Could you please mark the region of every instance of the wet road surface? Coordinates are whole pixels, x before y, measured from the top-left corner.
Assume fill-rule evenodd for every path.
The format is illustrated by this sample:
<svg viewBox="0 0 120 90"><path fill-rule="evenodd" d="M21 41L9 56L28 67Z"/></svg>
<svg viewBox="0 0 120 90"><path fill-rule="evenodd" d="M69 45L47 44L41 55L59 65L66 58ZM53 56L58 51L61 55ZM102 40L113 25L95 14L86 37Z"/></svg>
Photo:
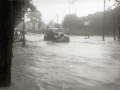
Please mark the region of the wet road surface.
<svg viewBox="0 0 120 90"><path fill-rule="evenodd" d="M27 48L15 47L14 51L14 55L12 69L13 81L13 87L17 87L21 90L73 90L120 90L120 41L116 40L115 42L112 37L106 37L106 41L102 41L102 37L98 36L93 36L89 38L91 39L87 39L86 40L84 36L70 36L70 42L68 43L56 43L49 41L43 41L43 35L37 34L32 34L30 33L26 35L26 37L28 46ZM29 88L30 87L34 86L33 87L35 86L35 89ZM19 83L15 83L18 79Z"/></svg>
<svg viewBox="0 0 120 90"><path fill-rule="evenodd" d="M85 37L75 36L70 36L71 40L69 43L56 43L49 41L43 41L43 35L36 35L38 36L31 34L33 35L29 35L26 37L30 42L31 40L31 44L35 46L33 52L33 61L36 65L34 67L32 66L29 67L29 69L35 71L37 80L38 84L44 82L47 84L57 87L59 87L59 89L68 90L66 89L73 90L79 90L79 88L87 89L91 89L88 87L97 87L101 88L101 87L111 83L113 85L112 83L117 82L116 80L118 80L120 76L120 42L118 41L114 41L112 37L107 37L105 42L104 43L101 39L101 37L97 36L90 37L90 39L85 39ZM108 88L112 88L108 85L107 89Z"/></svg>

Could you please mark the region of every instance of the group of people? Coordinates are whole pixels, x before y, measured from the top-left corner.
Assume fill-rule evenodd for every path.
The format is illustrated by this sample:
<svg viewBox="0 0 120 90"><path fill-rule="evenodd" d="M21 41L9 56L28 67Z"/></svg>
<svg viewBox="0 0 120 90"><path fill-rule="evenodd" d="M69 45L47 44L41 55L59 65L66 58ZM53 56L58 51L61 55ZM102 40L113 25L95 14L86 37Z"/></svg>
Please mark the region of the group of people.
<svg viewBox="0 0 120 90"><path fill-rule="evenodd" d="M21 30L15 30L14 33L14 40L17 39L19 39L21 42L23 38L23 31Z"/></svg>
<svg viewBox="0 0 120 90"><path fill-rule="evenodd" d="M46 31L47 38L51 40L59 39L65 36L64 35L61 31L61 33L59 32L60 33L56 32L52 32L54 31L51 29L50 29Z"/></svg>

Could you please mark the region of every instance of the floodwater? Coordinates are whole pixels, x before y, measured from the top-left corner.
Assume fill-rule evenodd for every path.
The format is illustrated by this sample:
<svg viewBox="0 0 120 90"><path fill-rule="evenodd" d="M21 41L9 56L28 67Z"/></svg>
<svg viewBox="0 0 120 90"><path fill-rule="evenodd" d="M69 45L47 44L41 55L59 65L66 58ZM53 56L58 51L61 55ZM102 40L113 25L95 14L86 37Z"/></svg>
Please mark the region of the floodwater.
<svg viewBox="0 0 120 90"><path fill-rule="evenodd" d="M90 39L86 39L86 37L82 36L70 36L70 42L68 43L56 43L49 41L43 41L43 35L35 34L28 34L26 37L29 42L30 40L30 44L34 46L33 53L33 59L34 65L28 66L29 70L34 71L34 72L36 81L39 87L40 84L40 88L44 89L45 90L108 90L120 90L120 63L120 41L116 40L115 42L112 37L105 37L106 41L102 41L102 37L98 36L91 36Z"/></svg>
<svg viewBox="0 0 120 90"><path fill-rule="evenodd" d="M28 33L26 36L28 48L16 47L18 46L14 47L14 57L12 63L12 83L13 83L11 88L16 88L18 89L10 89L12 90L120 90L120 40L115 40L114 42L113 37L111 37L107 36L103 42L101 36L91 36L89 40L88 38L87 40L85 36L70 36L70 42L66 43L56 43L49 41L44 41L43 38L44 35L38 34L34 34ZM37 87L37 89L32 89L33 82Z"/></svg>

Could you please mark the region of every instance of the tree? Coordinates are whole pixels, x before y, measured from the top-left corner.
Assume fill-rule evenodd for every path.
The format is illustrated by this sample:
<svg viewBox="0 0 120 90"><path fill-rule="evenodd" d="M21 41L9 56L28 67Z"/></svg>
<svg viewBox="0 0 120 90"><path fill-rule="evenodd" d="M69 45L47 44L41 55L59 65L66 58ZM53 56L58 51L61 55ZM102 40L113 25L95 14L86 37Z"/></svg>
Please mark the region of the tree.
<svg viewBox="0 0 120 90"><path fill-rule="evenodd" d="M42 24L42 22L40 20L38 24L38 28L39 30Z"/></svg>
<svg viewBox="0 0 120 90"><path fill-rule="evenodd" d="M68 29L69 29L70 32L75 26L76 28L78 21L79 23L78 19L80 19L74 14L68 14L70 15L66 15L63 22L62 23L63 28Z"/></svg>
<svg viewBox="0 0 120 90"><path fill-rule="evenodd" d="M55 28L60 28L60 25L56 23L54 25Z"/></svg>
<svg viewBox="0 0 120 90"><path fill-rule="evenodd" d="M116 22L118 23L116 23L118 30L118 39L120 39L120 6L118 6L118 7L114 9L115 15L115 17L117 21Z"/></svg>
<svg viewBox="0 0 120 90"><path fill-rule="evenodd" d="M32 21L33 28L35 31L35 22L38 22L36 21L41 22L41 13L37 10L33 11L31 10L27 13L27 17L30 18L31 22ZM39 24L40 24L40 23L39 22Z"/></svg>
<svg viewBox="0 0 120 90"><path fill-rule="evenodd" d="M34 4L33 6L30 0L17 0L9 1L11 0L7 0L5 1L0 1L0 42L1 40L0 47L0 86L9 86L11 83L11 70L12 54L12 48L13 40L14 32L14 28L20 21L21 23L24 14L22 8L22 7L26 6L27 9L35 9Z"/></svg>

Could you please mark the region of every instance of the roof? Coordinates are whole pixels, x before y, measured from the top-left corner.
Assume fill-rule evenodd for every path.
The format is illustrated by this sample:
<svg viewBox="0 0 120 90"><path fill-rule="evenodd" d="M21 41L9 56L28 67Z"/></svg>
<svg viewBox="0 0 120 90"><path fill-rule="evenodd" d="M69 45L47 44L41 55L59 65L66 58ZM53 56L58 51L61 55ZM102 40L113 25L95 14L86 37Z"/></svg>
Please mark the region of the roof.
<svg viewBox="0 0 120 90"><path fill-rule="evenodd" d="M59 30L59 28L48 28L54 30Z"/></svg>

